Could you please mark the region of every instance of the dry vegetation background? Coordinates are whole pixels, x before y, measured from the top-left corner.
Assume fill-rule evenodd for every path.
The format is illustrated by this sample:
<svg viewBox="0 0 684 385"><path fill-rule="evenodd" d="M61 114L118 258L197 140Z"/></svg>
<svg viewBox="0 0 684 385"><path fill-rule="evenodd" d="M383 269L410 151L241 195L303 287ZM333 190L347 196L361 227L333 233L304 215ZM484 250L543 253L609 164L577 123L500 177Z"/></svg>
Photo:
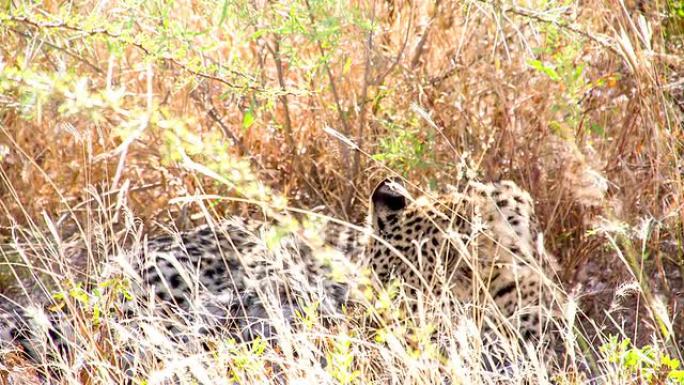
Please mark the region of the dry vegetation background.
<svg viewBox="0 0 684 385"><path fill-rule="evenodd" d="M633 1L612 0L524 1L291 1L64 1L0 1L0 240L5 261L16 261L17 239L38 256L44 248L67 254L70 245L89 244L104 253L127 228L143 225L152 234L161 224L187 228L194 223L198 197L213 194L280 205L284 196L292 207L321 207L338 217L360 223L365 213L368 192L380 179L394 172L406 177L416 192L458 183L466 173L484 180L513 179L533 195L548 249L562 261L561 279L576 293L585 324L644 343L653 343L653 334L672 355L681 357L684 333L684 190L682 153L684 98L684 3L677 0ZM248 204L207 199L219 215L249 213ZM4 268L0 289L12 293L15 272ZM596 328L586 327L589 346Z"/></svg>

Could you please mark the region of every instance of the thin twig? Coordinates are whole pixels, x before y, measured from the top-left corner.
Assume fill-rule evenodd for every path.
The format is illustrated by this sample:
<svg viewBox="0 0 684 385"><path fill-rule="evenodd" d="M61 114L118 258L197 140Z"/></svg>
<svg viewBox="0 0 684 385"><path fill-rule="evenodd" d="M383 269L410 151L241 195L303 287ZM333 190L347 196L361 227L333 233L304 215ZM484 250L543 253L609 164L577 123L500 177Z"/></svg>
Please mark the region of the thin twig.
<svg viewBox="0 0 684 385"><path fill-rule="evenodd" d="M92 69L101 75L104 71L83 57L77 54L72 52L68 49L47 41L46 42L43 38L42 42L47 46L54 49L58 50L75 59L85 64ZM37 38L36 37L26 32L15 29L11 27L6 28L12 32L19 35L29 39Z"/></svg>
<svg viewBox="0 0 684 385"><path fill-rule="evenodd" d="M119 188L104 192L100 193L102 197L117 195L124 191L127 193L135 193L155 188L162 186L162 183L157 182L139 186L127 188ZM75 211L82 207L91 203L95 201L95 198L90 198L80 202L74 206L69 208L68 212L62 214L56 222L56 227L61 226L64 222L68 218L75 215Z"/></svg>
<svg viewBox="0 0 684 385"><path fill-rule="evenodd" d="M416 68L419 63L420 58L423 54L425 45L427 42L427 38L429 34L430 28L432 24L432 18L424 28L423 32L414 52L414 54L410 62L410 66L412 69Z"/></svg>
<svg viewBox="0 0 684 385"><path fill-rule="evenodd" d="M364 134L366 123L366 116L369 82L372 63L371 56L372 56L375 20L376 13L375 6L377 6L373 0L371 14L371 26L368 33L366 48L366 55L364 73L361 96L361 105L359 113L359 118L357 130L356 141L358 149L363 149L364 141ZM356 150L354 153L352 166L350 170L347 196L345 204L344 212L350 212L351 207L355 194L352 193L356 179L358 175L360 166L360 159L361 151Z"/></svg>
<svg viewBox="0 0 684 385"><path fill-rule="evenodd" d="M384 83L384 79L394 70L402 58L406 48L407 47L414 16L414 3L411 3L410 11L408 19L408 23L404 37L401 47L389 68L374 80L373 85L378 86L382 85Z"/></svg>
<svg viewBox="0 0 684 385"><path fill-rule="evenodd" d="M293 157L293 161L296 167L297 159L296 153L297 154L295 142L294 142L292 125L286 90L282 60L280 49L280 37L276 33L274 37L273 48L266 41L265 44L273 57L276 67L278 81L281 92L278 97L283 107L284 113L284 124L286 140L288 146Z"/></svg>
<svg viewBox="0 0 684 385"><path fill-rule="evenodd" d="M235 135L225 124L222 120L212 103L210 107L207 111L208 116L215 122L217 123L225 135L231 139L237 146L239 150L241 155L247 156L251 158L249 155L249 152L240 138Z"/></svg>
<svg viewBox="0 0 684 385"><path fill-rule="evenodd" d="M416 47L414 54L410 63L410 68L415 69L419 63L420 58L424 52L424 50L430 31L433 22L435 17L439 14L438 10L441 0L436 0L434 6L434 13L432 17L428 20L427 24L424 29L420 39Z"/></svg>
<svg viewBox="0 0 684 385"><path fill-rule="evenodd" d="M502 12L512 13L519 16L524 17L540 22L553 25L558 28L567 30L584 37L594 42L607 49L616 55L622 57L624 56L610 43L610 39L606 37L600 37L589 32L565 23L556 20L544 18L540 15L518 7L512 6L514 7L502 8ZM433 86L449 78L459 72L462 67L461 64L456 63L442 74L433 77L429 79L429 84ZM491 5L491 3L481 0L479 1L484 4Z"/></svg>
<svg viewBox="0 0 684 385"><path fill-rule="evenodd" d="M120 34L113 33L104 28L89 30L85 30L78 27L70 25L64 22L50 23L40 23L25 17L20 17L10 16L5 20L26 24L39 29L62 29L77 32L91 36L102 35L116 39L120 39L124 42L139 49L147 56L153 56L152 52L142 44L137 42L127 40L122 38ZM187 72L199 77L219 82L231 88L238 89L247 89L257 92L266 92L266 90L248 85L243 86L234 84L223 78L204 72L198 71L191 69L185 64L172 57L164 56L160 56L159 59L177 66ZM243 77L251 82L256 80L251 77L243 73L233 70L225 69L237 76Z"/></svg>
<svg viewBox="0 0 684 385"><path fill-rule="evenodd" d="M251 157L248 150L241 139L224 123L222 118L219 114L217 109L211 100L210 96L205 92L196 91L190 93L191 98L194 99L198 106L207 111L208 116L220 127L224 135L232 140L236 146L237 146L241 156L246 156L251 159Z"/></svg>
<svg viewBox="0 0 684 385"><path fill-rule="evenodd" d="M502 8L502 12L509 12L519 16L526 17L541 22L554 25L559 28L568 30L572 32L587 38L588 39L595 42L605 48L606 48L615 54L622 57L622 56L615 46L611 44L609 38L601 38L595 35L566 23L557 20L544 18L540 14L532 12L516 6L512 6L507 8ZM484 2L482 3L489 4Z"/></svg>
<svg viewBox="0 0 684 385"><path fill-rule="evenodd" d="M339 118L343 127L343 134L348 137L351 131L342 107L332 71L326 60L323 64L324 65L330 84ZM309 17L315 36L315 20L309 0L304 0L309 13ZM342 164L349 164L349 150L343 146L341 147L342 159ZM317 46L321 57L325 57L325 51L320 41L317 41Z"/></svg>

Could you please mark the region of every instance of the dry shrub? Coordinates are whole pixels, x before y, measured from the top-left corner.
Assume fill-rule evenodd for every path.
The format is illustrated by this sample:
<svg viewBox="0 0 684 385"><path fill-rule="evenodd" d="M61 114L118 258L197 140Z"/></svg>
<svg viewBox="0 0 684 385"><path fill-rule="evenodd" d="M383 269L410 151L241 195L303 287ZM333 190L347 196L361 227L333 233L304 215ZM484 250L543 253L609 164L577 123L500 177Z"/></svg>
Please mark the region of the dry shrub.
<svg viewBox="0 0 684 385"><path fill-rule="evenodd" d="M484 180L513 179L532 193L548 248L562 260L561 278L576 292L587 319L646 342L654 329L667 341L651 307L662 301L680 342L684 332L681 311L684 301L682 169L682 29L681 2L544 2L437 1L431 4L404 2L220 2L181 0L172 4L114 5L88 2L66 6L56 2L10 5L0 12L0 166L0 235L6 260L21 261L10 244L19 240L36 243L32 254L45 255L39 246L56 248L62 256L65 243L95 244L99 252L88 252L91 257L132 242L129 233L158 232L160 225L192 226L200 209L191 197L215 194L271 203L283 195L302 208L321 205L338 217L361 221L369 188L385 175L398 172L423 189L461 181L465 161L473 174ZM243 202L211 201L217 217L231 212L248 216L259 210ZM638 280L640 289L623 298L617 288ZM651 227L641 239L637 229L647 219ZM646 316L635 317L637 304ZM629 311L603 312L627 306ZM682 355L675 342L671 350Z"/></svg>

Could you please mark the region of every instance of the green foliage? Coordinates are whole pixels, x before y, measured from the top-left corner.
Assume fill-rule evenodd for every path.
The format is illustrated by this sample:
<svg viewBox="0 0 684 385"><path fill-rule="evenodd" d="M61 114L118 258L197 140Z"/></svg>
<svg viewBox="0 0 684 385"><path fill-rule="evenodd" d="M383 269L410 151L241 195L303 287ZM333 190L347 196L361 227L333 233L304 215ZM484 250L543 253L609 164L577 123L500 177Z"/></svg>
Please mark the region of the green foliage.
<svg viewBox="0 0 684 385"><path fill-rule="evenodd" d="M383 162L389 167L406 175L412 170L429 168L435 165L434 151L433 147L434 141L434 135L432 131L420 125L420 122L417 117L412 116L405 120L395 121L388 119L384 119L380 121L387 133L379 139L377 152L373 155L373 159Z"/></svg>
<svg viewBox="0 0 684 385"><path fill-rule="evenodd" d="M561 119L552 120L549 124L554 133L567 139L574 137L576 130L581 127L595 135L601 136L605 135L605 130L599 123L588 121L582 110L580 101L592 87L605 85L605 81L601 80L596 84L592 84L585 76L585 64L582 59L582 50L585 45L583 41L575 36L570 36L556 25L550 24L544 26L546 41L544 47L534 51L541 59L528 59L527 64L535 70L543 74L551 80L559 85L560 93L555 93L551 96L554 102L552 108ZM612 80L611 76L607 77Z"/></svg>
<svg viewBox="0 0 684 385"><path fill-rule="evenodd" d="M190 129L194 122L192 118L186 117L166 117L162 114L155 114L152 118L152 122L161 132L165 140L165 146L162 152L165 161L178 163L211 179L220 185L226 186L243 196L252 199L270 202L275 202L281 205L285 203L277 198L269 189L259 182L251 170L251 166L247 160L238 158L230 154L230 145L219 132L211 132L204 135L199 135Z"/></svg>
<svg viewBox="0 0 684 385"><path fill-rule="evenodd" d="M684 18L684 1L682 0L669 0L668 3L670 11L672 15L680 18Z"/></svg>
<svg viewBox="0 0 684 385"><path fill-rule="evenodd" d="M361 372L353 369L355 358L352 347L352 342L350 338L343 336L332 340L333 347L328 356L328 360L329 364L326 368L333 378L343 385L350 384L359 383Z"/></svg>
<svg viewBox="0 0 684 385"><path fill-rule="evenodd" d="M217 355L221 358L227 358L227 361L230 362L230 380L237 383L243 383L245 377L251 373L261 373L265 372L265 361L263 358L268 346L268 341L257 337L251 344L242 344L232 339L218 346L219 351Z"/></svg>
<svg viewBox="0 0 684 385"><path fill-rule="evenodd" d="M91 324L95 326L100 324L102 316L116 310L115 303L120 299L127 301L134 300L130 292L130 283L126 280L115 278L98 283L92 290L87 290L81 282L76 283L66 282L65 288L52 294L52 297L55 303L50 310L55 311L59 311L66 307L68 302L75 304L82 311L89 316Z"/></svg>
<svg viewBox="0 0 684 385"><path fill-rule="evenodd" d="M294 218L287 216L283 216L277 225L271 226L268 230L264 236L265 241L267 246L270 250L274 250L281 245L281 243L285 237L290 236L301 228L300 224Z"/></svg>
<svg viewBox="0 0 684 385"><path fill-rule="evenodd" d="M682 41L684 38L684 0L668 0L665 15L666 13L666 18L663 23L663 29L665 38L670 41L671 44L675 45L681 45Z"/></svg>
<svg viewBox="0 0 684 385"><path fill-rule="evenodd" d="M684 384L684 369L682 369L680 361L660 351L654 346L648 345L638 348L633 346L630 339L619 340L616 336L611 336L610 340L600 348L601 352L610 363L617 365L619 373L632 383L639 384L676 384L680 385Z"/></svg>

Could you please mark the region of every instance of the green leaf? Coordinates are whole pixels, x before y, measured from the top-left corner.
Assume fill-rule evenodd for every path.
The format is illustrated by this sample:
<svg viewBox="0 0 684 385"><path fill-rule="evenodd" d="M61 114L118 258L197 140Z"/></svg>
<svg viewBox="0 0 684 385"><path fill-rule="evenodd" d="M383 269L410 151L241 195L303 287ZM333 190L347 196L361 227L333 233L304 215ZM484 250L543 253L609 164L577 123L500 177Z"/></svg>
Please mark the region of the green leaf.
<svg viewBox="0 0 684 385"><path fill-rule="evenodd" d="M100 306L99 306L96 304L93 309L92 321L94 325L99 325L101 320L101 311Z"/></svg>
<svg viewBox="0 0 684 385"><path fill-rule="evenodd" d="M604 127L596 123L591 123L590 126L590 130L593 134L601 136L605 136L605 131Z"/></svg>
<svg viewBox="0 0 684 385"><path fill-rule="evenodd" d="M676 384L684 385L684 370L673 370L668 374L668 378L674 380Z"/></svg>
<svg viewBox="0 0 684 385"><path fill-rule="evenodd" d="M546 65L540 61L535 59L532 59L527 62L530 66L539 71L547 75L551 79L555 81L559 81L560 77L554 68L550 66Z"/></svg>
<svg viewBox="0 0 684 385"><path fill-rule="evenodd" d="M352 62L352 61L351 57L348 57L344 65L342 73L344 75L348 74L351 68Z"/></svg>
<svg viewBox="0 0 684 385"><path fill-rule="evenodd" d="M225 20L227 15L228 5L228 1L226 0L224 0L221 13L221 16L218 24L221 25L222 25Z"/></svg>
<svg viewBox="0 0 684 385"><path fill-rule="evenodd" d="M255 118L253 112L251 108L249 108L244 113L242 125L245 130L250 128L253 124L255 120Z"/></svg>

